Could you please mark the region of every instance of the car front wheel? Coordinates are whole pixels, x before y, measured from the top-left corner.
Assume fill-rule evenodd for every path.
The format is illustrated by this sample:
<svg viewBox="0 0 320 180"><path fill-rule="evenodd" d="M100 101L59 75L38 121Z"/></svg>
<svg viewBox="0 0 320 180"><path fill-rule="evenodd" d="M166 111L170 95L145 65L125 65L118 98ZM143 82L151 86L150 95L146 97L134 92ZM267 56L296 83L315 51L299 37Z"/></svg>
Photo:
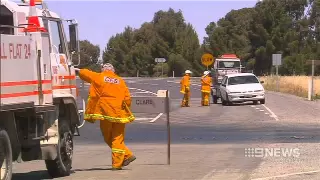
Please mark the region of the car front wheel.
<svg viewBox="0 0 320 180"><path fill-rule="evenodd" d="M260 99L260 104L265 104L265 99L261 100Z"/></svg>
<svg viewBox="0 0 320 180"><path fill-rule="evenodd" d="M225 101L221 95L221 97L222 105L227 106L227 105L231 105L232 104L229 100L228 98L228 94L226 92L226 99Z"/></svg>

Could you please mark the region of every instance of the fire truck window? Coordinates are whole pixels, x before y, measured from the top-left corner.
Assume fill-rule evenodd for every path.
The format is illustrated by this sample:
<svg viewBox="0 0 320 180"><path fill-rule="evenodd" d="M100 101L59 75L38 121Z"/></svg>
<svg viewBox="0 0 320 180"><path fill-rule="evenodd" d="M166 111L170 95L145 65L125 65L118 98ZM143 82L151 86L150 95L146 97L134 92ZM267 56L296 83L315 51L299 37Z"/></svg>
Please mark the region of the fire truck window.
<svg viewBox="0 0 320 180"><path fill-rule="evenodd" d="M0 8L0 25L8 26L12 26L14 25L13 22L13 15L5 6L1 5ZM14 31L12 27L0 27L0 34L14 34Z"/></svg>
<svg viewBox="0 0 320 180"><path fill-rule="evenodd" d="M65 54L65 52L62 39L62 34L59 32L61 32L59 28L59 23L54 21L49 21L50 33L51 39L52 37L51 41L52 45L53 45L57 48L58 48L59 53L61 54ZM56 52L56 50L53 50L53 52Z"/></svg>
<svg viewBox="0 0 320 180"><path fill-rule="evenodd" d="M240 66L240 62L234 61L220 61L219 64L219 68L239 68Z"/></svg>

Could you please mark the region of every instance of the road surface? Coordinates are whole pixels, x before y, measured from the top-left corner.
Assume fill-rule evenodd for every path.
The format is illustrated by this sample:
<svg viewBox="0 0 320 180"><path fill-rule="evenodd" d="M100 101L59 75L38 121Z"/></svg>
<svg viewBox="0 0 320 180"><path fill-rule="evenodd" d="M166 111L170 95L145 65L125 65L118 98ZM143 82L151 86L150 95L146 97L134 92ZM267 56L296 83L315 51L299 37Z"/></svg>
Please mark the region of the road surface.
<svg viewBox="0 0 320 180"><path fill-rule="evenodd" d="M171 164L167 166L167 144L166 117L164 113L161 117L156 114L136 114L137 120L127 126L126 143L137 156L137 160L120 171L110 171L111 165L111 151L104 142L99 129L99 123L93 124L87 124L80 130L81 136L75 138L75 147L73 167L73 172L71 176L57 179L71 180L90 179L90 180L113 179L120 180L124 179L137 180L145 179L160 180L178 179L199 180L207 180L211 179L218 180L245 180L249 179L256 180L275 179L279 180L288 179L293 180L320 179L320 156L319 151L320 129L319 125L320 117L320 103L307 101L293 96L274 93L267 93L266 104L262 105L243 104L230 106L223 106L219 104L212 104L208 107L200 107L200 90L199 79L193 78L192 83L191 107L180 108L170 113L171 131ZM143 95L154 96L158 89L169 89L173 104L179 105L181 101L181 94L179 94L179 78L152 79L148 78L126 78L132 96L139 96ZM35 161L30 163L14 164L14 179L30 179L34 180L41 179L50 179L45 170L44 161ZM274 150L279 153L262 157L248 157L252 155L259 156L259 147L269 151ZM255 155L247 148L255 148ZM85 85L86 92L89 85Z"/></svg>

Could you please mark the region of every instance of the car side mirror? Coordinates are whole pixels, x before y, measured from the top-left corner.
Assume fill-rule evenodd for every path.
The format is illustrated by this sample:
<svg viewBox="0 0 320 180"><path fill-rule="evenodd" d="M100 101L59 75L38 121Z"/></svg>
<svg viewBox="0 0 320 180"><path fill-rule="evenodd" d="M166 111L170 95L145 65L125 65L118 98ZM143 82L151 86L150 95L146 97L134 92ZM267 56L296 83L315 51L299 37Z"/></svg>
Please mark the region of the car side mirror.
<svg viewBox="0 0 320 180"><path fill-rule="evenodd" d="M221 84L221 86L226 87L226 85L225 84Z"/></svg>
<svg viewBox="0 0 320 180"><path fill-rule="evenodd" d="M265 81L260 81L261 84L265 83L263 82Z"/></svg>

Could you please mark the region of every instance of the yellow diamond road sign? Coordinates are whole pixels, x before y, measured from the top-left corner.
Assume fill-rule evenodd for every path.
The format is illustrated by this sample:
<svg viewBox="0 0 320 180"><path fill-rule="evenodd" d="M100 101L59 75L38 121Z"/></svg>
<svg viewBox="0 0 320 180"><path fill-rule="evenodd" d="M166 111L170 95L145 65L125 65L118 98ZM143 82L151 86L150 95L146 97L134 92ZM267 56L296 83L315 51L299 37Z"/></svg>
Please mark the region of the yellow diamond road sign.
<svg viewBox="0 0 320 180"><path fill-rule="evenodd" d="M202 64L206 66L208 66L212 65L214 61L214 57L210 54L207 53L203 55L201 59Z"/></svg>

